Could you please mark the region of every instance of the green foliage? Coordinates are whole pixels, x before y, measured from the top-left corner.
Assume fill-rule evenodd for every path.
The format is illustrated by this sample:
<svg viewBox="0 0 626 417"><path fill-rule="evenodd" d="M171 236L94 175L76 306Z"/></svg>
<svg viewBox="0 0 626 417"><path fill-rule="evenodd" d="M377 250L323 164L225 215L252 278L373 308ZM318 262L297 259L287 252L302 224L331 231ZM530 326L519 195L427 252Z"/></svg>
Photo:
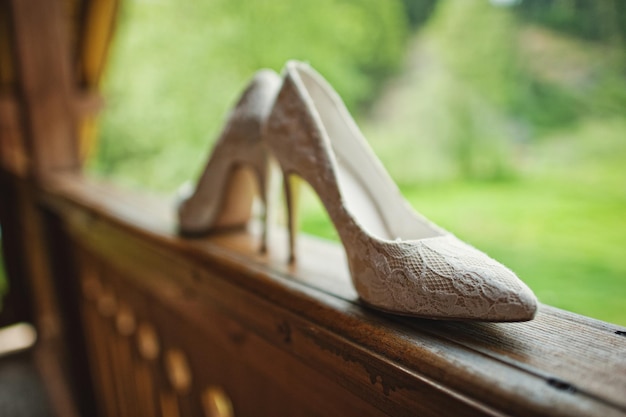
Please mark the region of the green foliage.
<svg viewBox="0 0 626 417"><path fill-rule="evenodd" d="M388 162L392 175L403 184L461 179L506 180L516 177L514 149L518 143L527 139L526 126L512 111L513 105L523 90L523 83L518 82L524 75L517 63L515 49L511 47L517 35L516 21L509 10L492 7L486 2L439 1L437 8L421 34L410 60L410 65L418 68L414 79L393 90L388 98L383 98L384 107L374 109L374 121L364 125L374 147ZM420 149L414 153L404 153L399 156L388 146L389 136L402 143L402 149ZM382 124L375 122L379 117L385 120Z"/></svg>
<svg viewBox="0 0 626 417"><path fill-rule="evenodd" d="M437 4L437 0L402 0L405 10L406 15L408 19L410 26L414 28L418 27L425 23L430 17L434 10Z"/></svg>
<svg viewBox="0 0 626 417"><path fill-rule="evenodd" d="M108 105L103 117L100 148L90 167L95 171L130 184L161 190L171 190L197 173L221 126L223 117L256 69L267 67L279 70L289 58L308 61L326 75L353 109L371 100L383 80L400 65L407 34L407 24L399 0L318 0L258 1L228 0L181 2L170 0L149 1L130 0L125 3L105 87Z"/></svg>
<svg viewBox="0 0 626 417"><path fill-rule="evenodd" d="M518 5L520 16L530 21L573 35L586 39L610 41L626 41L626 3L620 0L525 0Z"/></svg>
<svg viewBox="0 0 626 417"><path fill-rule="evenodd" d="M569 37L519 20L515 9L494 7L487 2L440 1L413 48L407 65L414 70L411 79L389 89L381 100L382 106L375 106L372 119L364 124L366 132L376 150L387 162L393 176L405 185L462 179L503 181L518 178L525 168L523 154L530 145L556 131L579 125L590 117L610 117L626 114L626 55L622 49L610 43L591 42ZM401 149L416 148L416 153L397 152L389 137Z"/></svg>
<svg viewBox="0 0 626 417"><path fill-rule="evenodd" d="M492 101L494 105L505 107L517 93L515 81L521 76L515 58L516 50L510 46L515 43L517 27L514 17L508 9L492 7L488 2L478 1L441 1L427 29L434 39L447 67L453 72L453 76L477 91L484 97Z"/></svg>
<svg viewBox="0 0 626 417"><path fill-rule="evenodd" d="M406 27L399 1L383 2L376 0L340 0L290 1L266 1L253 4L248 1L240 0L227 2L225 13L236 18L237 26L227 44L237 52L236 58L238 63L249 72L261 67L280 68L288 58L309 61L341 89L349 107L370 100L376 84L397 67L402 57Z"/></svg>

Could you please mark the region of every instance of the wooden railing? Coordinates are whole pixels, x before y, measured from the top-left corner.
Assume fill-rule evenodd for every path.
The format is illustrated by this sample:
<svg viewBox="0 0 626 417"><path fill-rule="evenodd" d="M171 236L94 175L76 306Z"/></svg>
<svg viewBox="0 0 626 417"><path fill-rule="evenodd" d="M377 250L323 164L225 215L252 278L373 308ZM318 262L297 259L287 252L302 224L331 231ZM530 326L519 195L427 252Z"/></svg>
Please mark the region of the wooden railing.
<svg viewBox="0 0 626 417"><path fill-rule="evenodd" d="M306 237L302 242L300 262L292 268L285 263L284 236L275 231L268 256L258 253L258 238L251 230L192 240L177 237L169 200L135 196L70 174L50 180L38 191L37 200L46 217L50 248L60 266L54 279L67 332L84 336L73 343L84 348L89 367L90 385L103 416L371 416L431 416L492 415L609 416L626 415L626 337L623 328L544 306L533 322L514 324L443 322L396 317L368 310L359 303L349 281L341 247ZM81 318L79 328L70 327L77 315Z"/></svg>

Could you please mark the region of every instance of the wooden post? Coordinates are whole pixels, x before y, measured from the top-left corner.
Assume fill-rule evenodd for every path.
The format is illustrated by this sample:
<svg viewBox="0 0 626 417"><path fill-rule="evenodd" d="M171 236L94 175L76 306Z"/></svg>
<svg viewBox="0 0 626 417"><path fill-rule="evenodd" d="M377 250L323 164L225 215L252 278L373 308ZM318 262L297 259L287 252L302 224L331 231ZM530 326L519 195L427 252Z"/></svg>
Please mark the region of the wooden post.
<svg viewBox="0 0 626 417"><path fill-rule="evenodd" d="M29 155L31 176L38 180L42 179L48 174L62 170L79 170L79 161L77 147L76 120L72 96L74 82L71 71L69 41L69 26L60 0L8 0L12 14L14 51L18 81L18 91L25 137Z"/></svg>
<svg viewBox="0 0 626 417"><path fill-rule="evenodd" d="M5 246L10 246L17 274L12 274L10 281L12 286L19 281L29 290L29 300L32 305L32 318L38 330L38 340L35 355L55 407L61 415L78 416L77 407L86 415L94 415L92 406L82 407L80 399L90 402L89 383L84 374L76 371L77 367L87 367L70 345L73 341L65 337L71 330L60 308L70 295L59 294L58 273L71 271L72 258L53 259L52 247L61 243L49 224L52 220L41 207L39 198L42 186L56 174L79 172L75 87L76 81L71 63L70 46L70 20L63 0L0 0L10 16L15 98L14 112L4 111L3 125L9 126L15 115L17 128L12 128L23 140L23 170L15 170L5 164L0 165L0 173L7 182L0 188L3 236Z"/></svg>
<svg viewBox="0 0 626 417"><path fill-rule="evenodd" d="M79 170L73 97L74 81L70 69L69 34L69 22L60 0L4 0L11 17L12 53L14 57L14 69L16 84L16 111L21 133L25 143L26 170L24 179L12 178L16 197L11 201L3 201L2 205L12 205L10 212L15 213L14 223L3 237L25 261L24 277L11 277L11 282L16 279L27 280L32 290L33 317L40 328L40 337L48 335L54 338L59 334L58 326L57 301L54 296L50 264L42 214L36 200L37 186L54 173Z"/></svg>

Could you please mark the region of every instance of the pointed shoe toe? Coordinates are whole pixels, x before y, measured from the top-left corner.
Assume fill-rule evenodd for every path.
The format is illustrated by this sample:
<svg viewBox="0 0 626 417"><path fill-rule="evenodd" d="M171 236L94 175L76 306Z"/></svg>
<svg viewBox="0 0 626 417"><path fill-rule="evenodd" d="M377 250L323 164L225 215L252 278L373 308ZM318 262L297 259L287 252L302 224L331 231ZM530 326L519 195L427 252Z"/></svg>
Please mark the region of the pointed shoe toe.
<svg viewBox="0 0 626 417"><path fill-rule="evenodd" d="M483 253L451 235L419 240L395 242L372 241L364 252L368 256L355 259L350 256L355 287L364 302L373 307L398 314L437 319L447 319L493 321L527 321L533 318L537 309L537 300L532 292L512 271Z"/></svg>

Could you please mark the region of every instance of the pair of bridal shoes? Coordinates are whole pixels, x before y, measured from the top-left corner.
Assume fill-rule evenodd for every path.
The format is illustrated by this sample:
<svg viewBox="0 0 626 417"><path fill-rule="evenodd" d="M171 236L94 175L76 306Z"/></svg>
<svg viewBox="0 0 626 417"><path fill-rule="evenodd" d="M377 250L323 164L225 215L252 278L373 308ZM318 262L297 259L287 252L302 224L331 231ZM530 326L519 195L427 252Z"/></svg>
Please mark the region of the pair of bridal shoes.
<svg viewBox="0 0 626 417"><path fill-rule="evenodd" d="M266 248L268 172L270 160L277 161L283 175L289 237L290 261L295 260L296 230L293 178L299 177L310 185L324 205L344 247L354 287L363 303L374 308L396 314L435 319L493 321L525 321L534 318L538 303L531 290L509 269L416 213L407 202L370 148L339 96L325 80L307 64L291 61L286 64L282 77L268 70L258 71L232 112L194 191L183 200L179 207L179 228L183 235L197 235L220 229L244 226L250 218L254 190L258 188L263 208L263 248ZM242 168L249 168L254 175L244 175Z"/></svg>

